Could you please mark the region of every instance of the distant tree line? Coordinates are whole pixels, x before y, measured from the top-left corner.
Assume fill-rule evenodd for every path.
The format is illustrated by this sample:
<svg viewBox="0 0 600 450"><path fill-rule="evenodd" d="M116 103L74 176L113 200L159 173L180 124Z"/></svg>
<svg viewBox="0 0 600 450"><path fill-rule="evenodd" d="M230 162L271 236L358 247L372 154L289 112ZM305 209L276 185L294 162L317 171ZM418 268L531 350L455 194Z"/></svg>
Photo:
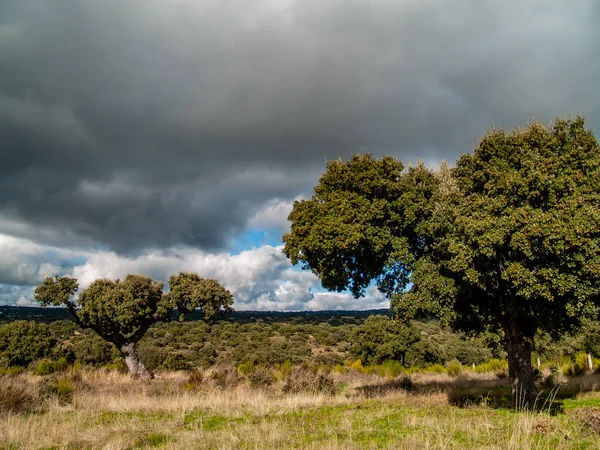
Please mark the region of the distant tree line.
<svg viewBox="0 0 600 450"><path fill-rule="evenodd" d="M285 322L266 316L258 320L223 320L211 325L201 320L153 324L137 345L137 352L142 363L150 370L181 370L245 364L272 366L288 362L292 364L309 363L333 367L346 361L360 359L364 365L373 365L391 361L398 361L405 367L425 367L435 364L446 365L454 361L467 365L484 363L492 358L505 358L498 334L487 333L471 336L455 332L435 321L412 321L408 326L395 321L389 315L381 314L367 317L359 316L288 316ZM63 364L79 364L94 367L125 367L118 349L89 329L82 329L72 320L56 320L48 323L22 320L0 323L0 368L5 369L12 366L34 368L41 360ZM556 360L584 351L600 358L600 327L589 325L577 334L564 334L558 339L542 332L536 336L537 347L534 351L534 357L539 356L543 361Z"/></svg>

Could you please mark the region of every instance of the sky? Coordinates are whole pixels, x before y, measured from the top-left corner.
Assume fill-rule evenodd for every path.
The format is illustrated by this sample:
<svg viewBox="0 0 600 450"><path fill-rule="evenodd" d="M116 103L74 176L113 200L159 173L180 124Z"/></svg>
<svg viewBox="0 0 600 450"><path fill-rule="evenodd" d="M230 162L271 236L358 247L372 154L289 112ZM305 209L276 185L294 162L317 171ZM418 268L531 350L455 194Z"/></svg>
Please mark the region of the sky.
<svg viewBox="0 0 600 450"><path fill-rule="evenodd" d="M323 291L316 276L292 266L283 255L281 237L289 228L287 218L295 199L309 198L328 160L369 152L378 155L394 155L407 164L421 159L431 166L469 152L491 123L519 127L534 118L548 122L558 115L583 114L589 129L600 125L600 3L596 0L296 0L1 0L0 5L0 304L32 305L33 288L47 276L75 276L83 289L97 278L139 273L165 281L172 272L189 271L217 279L233 292L237 310L365 309L387 307L389 302L373 287L364 298Z"/></svg>

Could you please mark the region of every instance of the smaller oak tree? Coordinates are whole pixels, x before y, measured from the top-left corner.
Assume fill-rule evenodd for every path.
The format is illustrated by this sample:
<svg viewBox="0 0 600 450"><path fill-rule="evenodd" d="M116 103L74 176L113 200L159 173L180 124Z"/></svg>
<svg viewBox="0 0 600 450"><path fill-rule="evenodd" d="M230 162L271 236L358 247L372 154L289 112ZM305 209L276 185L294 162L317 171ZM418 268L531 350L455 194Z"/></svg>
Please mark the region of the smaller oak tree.
<svg viewBox="0 0 600 450"><path fill-rule="evenodd" d="M233 295L215 280L201 278L193 273L181 273L170 277L169 284L170 292L163 292L163 284L143 275L128 275L121 280L97 279L75 299L74 296L78 289L78 284L75 278L64 277L46 278L42 284L35 289L35 298L41 305L65 306L76 322L82 328L90 328L106 341L115 345L123 357L130 373L135 378L151 379L152 375L141 362L136 352L136 345L153 323L171 321L174 308L182 315L200 308L205 320L212 320L219 311L232 312Z"/></svg>

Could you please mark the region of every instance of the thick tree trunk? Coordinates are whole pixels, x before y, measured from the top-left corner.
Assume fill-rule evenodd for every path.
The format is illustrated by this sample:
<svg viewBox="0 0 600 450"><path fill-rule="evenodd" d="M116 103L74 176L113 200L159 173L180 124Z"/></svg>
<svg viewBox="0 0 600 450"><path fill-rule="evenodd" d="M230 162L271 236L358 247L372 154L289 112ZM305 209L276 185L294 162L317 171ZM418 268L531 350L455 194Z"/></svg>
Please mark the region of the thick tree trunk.
<svg viewBox="0 0 600 450"><path fill-rule="evenodd" d="M136 343L132 342L128 342L119 346L120 352L123 357L128 368L129 372L134 379L139 379L148 380L152 379L152 374L146 368L140 360L136 352Z"/></svg>
<svg viewBox="0 0 600 450"><path fill-rule="evenodd" d="M533 371L531 360L534 330L525 330L518 318L509 318L504 322L505 342L505 347L508 357L509 373L513 406L519 409L530 409L534 408L538 396L538 392L534 382Z"/></svg>

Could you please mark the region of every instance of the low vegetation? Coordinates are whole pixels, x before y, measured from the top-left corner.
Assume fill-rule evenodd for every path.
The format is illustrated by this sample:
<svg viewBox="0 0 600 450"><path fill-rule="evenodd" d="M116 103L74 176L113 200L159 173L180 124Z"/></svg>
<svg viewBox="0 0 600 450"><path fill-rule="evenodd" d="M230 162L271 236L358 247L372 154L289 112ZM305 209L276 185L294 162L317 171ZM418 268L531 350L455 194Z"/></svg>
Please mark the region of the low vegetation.
<svg viewBox="0 0 600 450"><path fill-rule="evenodd" d="M498 336L490 333L470 336L454 332L434 321L413 321L408 327L393 321L386 310L368 312L258 313L237 313L210 326L195 316L190 320L154 324L137 345L137 351L144 365L151 370L189 370L228 366L243 370L266 366L271 368L306 363L330 368L360 363L364 370L397 374L419 370L459 373L467 368L482 373L488 372L506 376L507 364ZM0 309L10 320L0 324L0 371L13 372L27 368L39 375L61 372L71 365L124 369L123 359L115 346L105 341L91 330L82 329L66 316L57 316L54 310L6 308ZM595 367L600 356L599 325L588 324L575 334L564 334L558 339L538 332L533 358L535 369L553 369L565 375L578 376L590 371L586 355L591 353Z"/></svg>
<svg viewBox="0 0 600 450"><path fill-rule="evenodd" d="M543 334L536 340L545 344L534 356L541 357L536 379L539 389L538 412L512 412L507 364L496 336L483 334L473 337L455 333L433 321L412 323L408 329L400 328L385 312L297 313L237 313L210 326L199 320L153 324L137 348L145 364L155 372L157 378L148 382L133 381L127 373L118 350L95 334L50 311L48 316L37 316L38 310L21 310L17 318L13 309L3 308L11 320L0 325L0 444L6 448L306 448L597 448L600 444L600 394L594 393L600 384L600 375L590 374L586 351L598 356L595 337L599 331L590 325L575 335L563 335L559 340ZM413 336L402 345L392 345L401 336ZM25 330L44 330L34 338ZM600 367L599 360L593 359L594 369Z"/></svg>
<svg viewBox="0 0 600 450"><path fill-rule="evenodd" d="M72 368L59 374L36 376L29 372L0 376L0 445L10 449L89 448L129 449L134 448L222 448L322 448L337 449L382 448L406 448L458 449L463 448L510 449L537 448L543 449L599 448L600 441L600 394L592 391L600 381L598 375L588 375L576 379L543 402L539 412L516 412L508 408L511 404L510 388L507 379L498 379L494 375L462 371L459 376L423 372L396 376L380 375L346 367L341 371L325 371L308 365L266 370L255 368L246 375L235 369L214 368L189 372L159 372L152 382L134 381L129 375L113 370ZM251 375L261 372L255 380Z"/></svg>

